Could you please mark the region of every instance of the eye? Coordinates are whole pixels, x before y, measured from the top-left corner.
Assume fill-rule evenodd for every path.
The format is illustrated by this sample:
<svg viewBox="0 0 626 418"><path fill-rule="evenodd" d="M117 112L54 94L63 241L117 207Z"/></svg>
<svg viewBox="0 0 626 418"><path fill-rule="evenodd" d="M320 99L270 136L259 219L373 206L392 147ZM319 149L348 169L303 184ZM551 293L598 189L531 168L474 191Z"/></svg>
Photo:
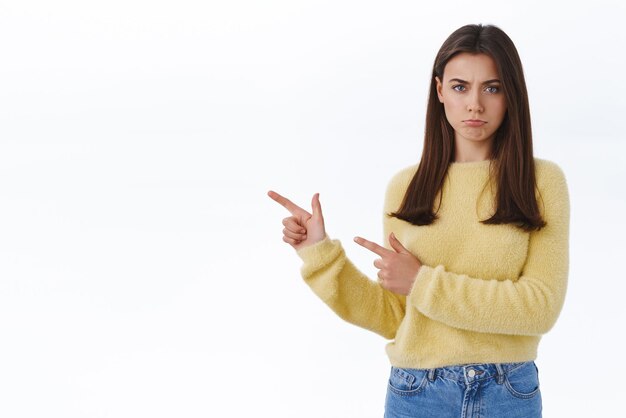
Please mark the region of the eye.
<svg viewBox="0 0 626 418"><path fill-rule="evenodd" d="M464 86L459 84L460 85L456 85L452 86L452 89L457 91L461 91L460 90L456 90L456 87L461 87L465 88Z"/></svg>
<svg viewBox="0 0 626 418"><path fill-rule="evenodd" d="M494 86L490 86L486 88L489 89L494 89L496 90L491 92L491 93L495 93L499 92L500 88L499 90L499 87Z"/></svg>

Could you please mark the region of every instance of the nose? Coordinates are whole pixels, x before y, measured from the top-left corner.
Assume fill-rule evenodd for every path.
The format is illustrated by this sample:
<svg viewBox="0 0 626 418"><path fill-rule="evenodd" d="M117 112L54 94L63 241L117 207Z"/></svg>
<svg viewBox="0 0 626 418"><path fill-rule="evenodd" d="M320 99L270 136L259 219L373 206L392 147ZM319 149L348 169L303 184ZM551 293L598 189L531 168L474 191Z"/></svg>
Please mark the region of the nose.
<svg viewBox="0 0 626 418"><path fill-rule="evenodd" d="M468 97L467 110L470 112L481 112L484 110L481 103L480 98L480 92L476 91L474 88L474 92L467 96Z"/></svg>

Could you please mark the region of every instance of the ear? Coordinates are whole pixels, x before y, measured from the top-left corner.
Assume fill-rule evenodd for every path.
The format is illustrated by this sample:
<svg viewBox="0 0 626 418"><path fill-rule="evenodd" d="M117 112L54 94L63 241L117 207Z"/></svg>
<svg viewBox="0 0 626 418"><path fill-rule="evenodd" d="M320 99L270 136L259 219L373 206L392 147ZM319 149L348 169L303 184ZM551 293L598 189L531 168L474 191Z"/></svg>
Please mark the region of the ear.
<svg viewBox="0 0 626 418"><path fill-rule="evenodd" d="M436 84L436 88L437 94L441 103L443 103L442 87L442 83L438 76L435 76Z"/></svg>

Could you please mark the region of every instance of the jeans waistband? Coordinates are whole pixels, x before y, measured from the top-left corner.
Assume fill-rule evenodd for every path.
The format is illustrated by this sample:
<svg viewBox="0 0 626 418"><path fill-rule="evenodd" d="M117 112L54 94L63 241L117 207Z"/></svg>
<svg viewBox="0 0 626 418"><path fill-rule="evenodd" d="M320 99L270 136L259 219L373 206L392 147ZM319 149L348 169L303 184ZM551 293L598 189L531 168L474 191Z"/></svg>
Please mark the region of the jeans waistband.
<svg viewBox="0 0 626 418"><path fill-rule="evenodd" d="M438 376L468 384L472 382L491 378L495 378L498 384L503 383L504 375L516 369L529 362L535 362L531 360L527 362L501 363L472 363L428 369L406 369L409 370L420 370L428 372L428 380L433 381Z"/></svg>

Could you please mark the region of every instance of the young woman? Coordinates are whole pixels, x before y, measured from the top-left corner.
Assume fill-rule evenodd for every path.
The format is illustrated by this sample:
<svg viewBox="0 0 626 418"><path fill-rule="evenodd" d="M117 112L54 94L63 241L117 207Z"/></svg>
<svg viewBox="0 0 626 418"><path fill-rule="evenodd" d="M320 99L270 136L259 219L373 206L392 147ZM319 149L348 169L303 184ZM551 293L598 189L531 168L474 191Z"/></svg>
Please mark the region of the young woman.
<svg viewBox="0 0 626 418"><path fill-rule="evenodd" d="M385 346L391 365L384 417L430 417L533 418L542 416L542 402L536 360L539 339L553 327L565 301L569 265L569 194L564 173L555 162L534 157L527 91L520 59L511 38L494 25L466 25L453 32L444 42L434 61L427 111L424 144L420 162L400 170L391 179L386 189L383 218L384 246L356 236L354 241L377 254L378 282L374 282L360 272L346 256L341 242L326 235L318 192L312 198L312 214L271 190L268 195L292 213L284 219L283 240L292 246L303 261L301 275L314 292L344 320L394 340Z"/></svg>

